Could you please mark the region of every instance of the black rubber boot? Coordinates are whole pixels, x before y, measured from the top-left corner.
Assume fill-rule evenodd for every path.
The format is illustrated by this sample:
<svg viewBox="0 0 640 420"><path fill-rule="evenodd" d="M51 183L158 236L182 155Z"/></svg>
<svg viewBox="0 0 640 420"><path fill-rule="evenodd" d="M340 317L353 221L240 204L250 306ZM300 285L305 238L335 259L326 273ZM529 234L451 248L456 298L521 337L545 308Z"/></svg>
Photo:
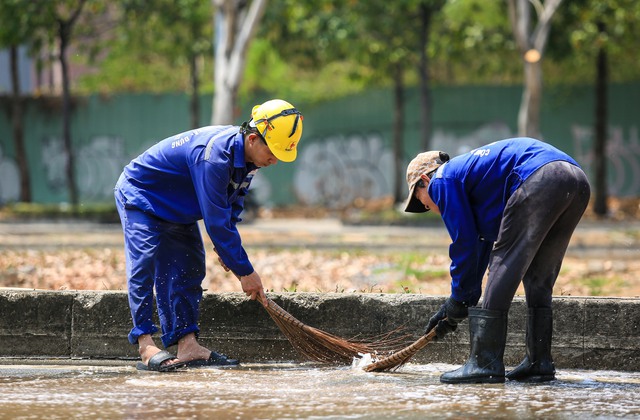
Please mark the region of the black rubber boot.
<svg viewBox="0 0 640 420"><path fill-rule="evenodd" d="M503 358L506 343L507 321L508 311L497 311L478 308L469 308L470 355L465 365L454 371L445 373L439 378L442 383L456 384L461 383L465 384L472 383L501 383L505 381L505 373Z"/></svg>
<svg viewBox="0 0 640 420"><path fill-rule="evenodd" d="M527 316L526 347L526 353L523 361L513 370L509 372L506 376L509 380L513 380L527 382L540 382L551 381L555 379L555 367L551 355L551 348L553 320L551 308L529 308Z"/></svg>

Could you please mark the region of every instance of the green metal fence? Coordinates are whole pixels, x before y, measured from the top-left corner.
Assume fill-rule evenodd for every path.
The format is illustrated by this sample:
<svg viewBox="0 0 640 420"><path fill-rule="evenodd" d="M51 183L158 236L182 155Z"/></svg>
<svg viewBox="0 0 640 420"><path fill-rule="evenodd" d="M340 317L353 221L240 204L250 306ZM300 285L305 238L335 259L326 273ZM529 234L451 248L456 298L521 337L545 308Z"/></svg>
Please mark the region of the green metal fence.
<svg viewBox="0 0 640 420"><path fill-rule="evenodd" d="M299 158L292 164L283 163L260 171L253 185L253 196L263 205L274 206L298 203L339 207L350 203L357 198L377 198L391 195L394 180L391 135L393 120L393 99L390 90L375 90L329 102L312 105L295 103L305 116L303 138L299 146ZM111 202L112 188L125 164L155 142L189 128L188 97L180 94L128 94L107 97L97 96L75 98L72 119L72 139L75 147L77 181L82 203ZM515 135L521 87L442 87L433 90L433 129L432 148L447 151L453 156L488 142ZM65 202L68 198L64 175L65 156L62 145L60 100L40 98L28 100L25 121L25 139L32 182L33 200L40 203ZM609 194L621 196L637 196L640 192L640 145L638 134L640 119L640 83L611 86L609 94L609 137L608 142ZM589 87L557 87L545 89L542 113L543 139L574 155L591 177L594 105L593 89ZM15 201L19 198L19 185L10 122L6 111L0 113L0 204ZM418 151L420 136L418 91L408 89L405 117L404 145L407 163ZM205 126L211 114L211 96L203 96L201 120ZM238 124L248 117L253 102L243 105ZM8 110L8 98L0 98L0 110Z"/></svg>

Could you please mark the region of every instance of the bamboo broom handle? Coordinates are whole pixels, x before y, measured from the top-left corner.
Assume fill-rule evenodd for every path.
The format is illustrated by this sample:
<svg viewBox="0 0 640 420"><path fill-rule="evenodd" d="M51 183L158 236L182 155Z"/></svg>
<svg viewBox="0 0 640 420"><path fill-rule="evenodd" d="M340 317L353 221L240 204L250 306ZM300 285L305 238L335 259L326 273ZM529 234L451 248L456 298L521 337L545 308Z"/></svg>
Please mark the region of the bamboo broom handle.
<svg viewBox="0 0 640 420"><path fill-rule="evenodd" d="M413 356L427 345L436 336L435 327L427 334L422 336L416 341L410 345L392 354L391 355L372 364L364 367L364 370L369 372L377 370L401 365L407 360Z"/></svg>
<svg viewBox="0 0 640 420"><path fill-rule="evenodd" d="M390 359L395 356L396 359L399 358L403 359L408 356L412 356L425 347L428 343L432 341L436 334L434 329L427 334L420 337L417 341L405 348L389 356L388 359ZM383 361L387 359L383 359Z"/></svg>
<svg viewBox="0 0 640 420"><path fill-rule="evenodd" d="M278 305L273 301L267 297L268 312L279 317L280 318L285 320L297 327L305 330L311 328L294 317ZM263 304L261 296L257 294L257 301L262 304ZM238 280L242 279L239 275L232 271L231 271ZM214 246L214 252L218 253L216 248Z"/></svg>
<svg viewBox="0 0 640 420"><path fill-rule="evenodd" d="M270 313L280 318L285 320L289 323L301 329L306 330L310 328L310 327L299 320L286 311L278 305L271 299L267 298L267 303ZM262 304L262 299L258 295L257 300Z"/></svg>

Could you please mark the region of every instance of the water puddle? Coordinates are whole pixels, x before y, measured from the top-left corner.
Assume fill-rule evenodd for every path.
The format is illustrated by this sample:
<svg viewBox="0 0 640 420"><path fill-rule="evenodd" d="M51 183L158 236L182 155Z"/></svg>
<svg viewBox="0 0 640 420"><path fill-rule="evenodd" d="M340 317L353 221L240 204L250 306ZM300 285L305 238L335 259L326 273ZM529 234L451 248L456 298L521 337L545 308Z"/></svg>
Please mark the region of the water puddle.
<svg viewBox="0 0 640 420"><path fill-rule="evenodd" d="M507 418L602 419L640 416L640 373L630 372L561 370L556 381L544 384L528 384L512 383L485 385L446 385L439 382L439 374L458 366L442 364L408 364L396 373L367 373L360 369L348 367L322 367L298 363L246 364L236 368L216 369L199 369L163 374L136 371L132 364L126 366L0 365L0 418L23 419L115 418L138 419L158 418L277 419L370 419L383 418L406 419L441 418Z"/></svg>

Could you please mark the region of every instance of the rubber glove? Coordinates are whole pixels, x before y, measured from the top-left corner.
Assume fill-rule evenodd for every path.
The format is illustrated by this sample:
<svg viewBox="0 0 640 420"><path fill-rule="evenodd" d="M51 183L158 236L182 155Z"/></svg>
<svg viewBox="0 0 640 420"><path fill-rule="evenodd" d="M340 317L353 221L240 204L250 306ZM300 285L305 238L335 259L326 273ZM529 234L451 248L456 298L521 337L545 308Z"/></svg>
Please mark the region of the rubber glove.
<svg viewBox="0 0 640 420"><path fill-rule="evenodd" d="M468 307L465 303L459 302L450 297L449 297L438 311L430 319L425 330L425 334L428 334L434 327L436 332L436 339L443 339L447 334L456 330L459 322L460 322L468 316Z"/></svg>

